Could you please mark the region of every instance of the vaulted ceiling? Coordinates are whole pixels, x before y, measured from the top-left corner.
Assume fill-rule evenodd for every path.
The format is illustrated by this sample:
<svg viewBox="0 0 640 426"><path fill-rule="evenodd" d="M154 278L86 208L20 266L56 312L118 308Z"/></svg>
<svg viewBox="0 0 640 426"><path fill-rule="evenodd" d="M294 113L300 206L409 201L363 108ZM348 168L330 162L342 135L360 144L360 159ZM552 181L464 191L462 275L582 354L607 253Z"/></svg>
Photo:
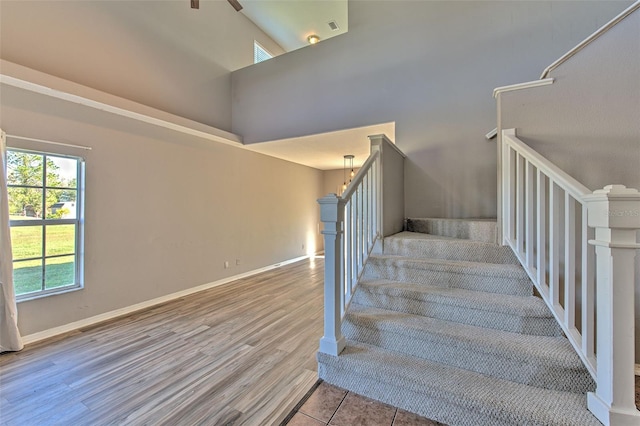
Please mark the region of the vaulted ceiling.
<svg viewBox="0 0 640 426"><path fill-rule="evenodd" d="M225 103L217 100L230 97L229 73L252 63L251 51L254 39L271 44L264 46L278 54L307 46L307 35L316 34L323 40L347 32L347 0L239 0L244 9L238 12L224 0L200 0L198 10L191 9L189 0L154 1L126 1L108 0L87 2L67 1L2 1L1 50L3 59L123 98L224 130L230 129L230 113ZM246 147L258 152L320 169L341 168L343 154L355 154L357 165L367 158L369 146L366 136L383 132L394 139L394 123L378 125L256 144ZM261 34L260 29L284 49L282 50ZM335 22L339 29L332 32L328 22ZM156 65L150 73L150 64Z"/></svg>
<svg viewBox="0 0 640 426"><path fill-rule="evenodd" d="M321 41L346 32L348 28L348 21L347 0L299 0L295 1L271 0L239 0L243 8L241 12L250 19L286 51L294 50L308 45L308 36L313 35L319 36ZM328 23L334 23L337 28L333 30Z"/></svg>

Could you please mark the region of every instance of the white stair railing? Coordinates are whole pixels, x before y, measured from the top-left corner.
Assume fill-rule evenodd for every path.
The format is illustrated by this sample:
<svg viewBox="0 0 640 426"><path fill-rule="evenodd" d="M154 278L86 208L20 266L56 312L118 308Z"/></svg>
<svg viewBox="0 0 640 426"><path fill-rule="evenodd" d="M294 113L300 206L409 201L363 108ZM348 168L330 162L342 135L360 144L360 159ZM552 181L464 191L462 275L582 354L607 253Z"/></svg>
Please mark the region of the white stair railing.
<svg viewBox="0 0 640 426"><path fill-rule="evenodd" d="M404 217L403 205L399 208L383 210L383 196L393 203L399 202L403 204L403 198L397 196L404 193L403 168L404 156L385 135L369 136L371 143L371 154L342 195L330 194L318 200L321 210L321 220L324 224L323 231L325 246L324 336L320 340L320 352L337 356L345 347L345 340L341 333L342 320L369 256L376 246L381 246L383 236L398 232L398 222L401 228ZM383 184L383 171L388 172L389 181Z"/></svg>
<svg viewBox="0 0 640 426"><path fill-rule="evenodd" d="M611 185L593 192L551 163L517 138L515 129L502 130L501 162L502 210L502 226L503 244L511 246L541 295L596 382L596 392L588 394L588 408L605 425L640 424L640 413L635 406L634 357L634 288L636 280L634 266L636 251L640 246L636 241L636 233L640 228L640 192L620 185Z"/></svg>
<svg viewBox="0 0 640 426"><path fill-rule="evenodd" d="M381 186L380 182L381 164L381 151L372 151L371 155L360 169L341 197L334 194L330 194L318 200L321 207L321 220L324 224L325 250L325 287L324 300L325 306L324 335L320 341L320 351L337 356L344 348L345 342L341 332L341 323L367 259L377 240L381 237L379 213Z"/></svg>

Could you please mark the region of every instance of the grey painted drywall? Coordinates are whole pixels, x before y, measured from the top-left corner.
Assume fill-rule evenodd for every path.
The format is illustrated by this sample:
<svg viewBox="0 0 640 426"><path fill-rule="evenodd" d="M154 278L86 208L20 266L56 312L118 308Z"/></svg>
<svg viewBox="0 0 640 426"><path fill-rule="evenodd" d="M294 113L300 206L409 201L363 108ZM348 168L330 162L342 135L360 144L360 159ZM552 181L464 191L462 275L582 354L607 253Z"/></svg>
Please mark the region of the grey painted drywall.
<svg viewBox="0 0 640 426"><path fill-rule="evenodd" d="M500 128L517 128L518 137L593 191L609 184L625 184L631 187L640 188L640 12L635 12L550 74L555 80L553 85L504 93L500 95Z"/></svg>
<svg viewBox="0 0 640 426"><path fill-rule="evenodd" d="M253 63L253 44L255 39L273 53L280 54L284 51L270 38L241 13L237 13L226 1L204 1L198 10L190 9L188 0L168 1L58 1L0 1L0 54L3 59L184 117L229 131L231 126L231 104L230 72Z"/></svg>
<svg viewBox="0 0 640 426"><path fill-rule="evenodd" d="M629 187L640 189L640 11L631 15L550 74L555 80L554 85L505 93L501 94L499 101L500 109L499 120L501 128L517 128L518 137L593 191L609 184L624 184ZM635 307L636 313L636 362L640 362L640 249L636 257Z"/></svg>
<svg viewBox="0 0 640 426"><path fill-rule="evenodd" d="M3 86L0 114L0 127L7 133L89 146L91 151L9 139L8 146L81 156L86 159L85 289L17 304L21 334L27 335L70 323L307 254L322 249L321 237L318 233L319 211L316 199L322 196L323 175L321 171L223 144L206 141L79 106L63 106L60 101ZM224 269L224 261L230 261L230 268Z"/></svg>
<svg viewBox="0 0 640 426"><path fill-rule="evenodd" d="M383 200L383 237L392 235L402 231L404 227L404 221L406 217L404 209L404 172L405 158L393 145L389 140L385 138L380 139L373 137L372 142L374 145L379 143L381 151L382 164Z"/></svg>
<svg viewBox="0 0 640 426"><path fill-rule="evenodd" d="M495 87L537 79L544 68L629 5L630 1L543 2L463 1L349 1L349 32L307 48L282 55L273 60L232 73L232 131L240 134L250 143L311 134L384 122L396 121L396 144L408 157L405 170L406 190L405 206L407 216L468 217L496 217L496 144L484 141L484 135L496 125L495 102L490 95Z"/></svg>

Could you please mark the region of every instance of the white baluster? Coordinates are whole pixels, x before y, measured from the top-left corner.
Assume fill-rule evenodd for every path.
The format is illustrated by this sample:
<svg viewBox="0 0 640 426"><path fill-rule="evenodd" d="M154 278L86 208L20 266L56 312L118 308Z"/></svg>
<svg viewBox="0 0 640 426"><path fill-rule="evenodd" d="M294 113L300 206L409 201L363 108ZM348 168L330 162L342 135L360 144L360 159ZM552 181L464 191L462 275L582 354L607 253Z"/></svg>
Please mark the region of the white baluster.
<svg viewBox="0 0 640 426"><path fill-rule="evenodd" d="M347 294L350 295L352 291L353 287L353 278L352 257L350 254L352 251L352 225L351 221L352 213L352 204L349 200L345 207L345 226L344 230L345 248L345 257L344 255L345 263L345 281L347 284Z"/></svg>
<svg viewBox="0 0 640 426"><path fill-rule="evenodd" d="M590 369L595 370L595 305L595 256L594 249L588 243L589 234L588 221L588 209L586 205L582 205L582 229L581 233L582 257L582 296L581 300L582 318L582 349L586 358L590 364Z"/></svg>
<svg viewBox="0 0 640 426"><path fill-rule="evenodd" d="M526 205L525 218L525 239L526 261L526 265L530 270L534 268L534 257L535 253L534 248L534 234L535 230L534 211L534 195L535 197L534 185L535 167L528 161L526 162L525 173L526 197L525 201Z"/></svg>
<svg viewBox="0 0 640 426"><path fill-rule="evenodd" d="M547 293L544 296L549 297L549 288L546 277L547 261L547 250L546 246L547 242L546 238L547 232L546 216L547 206L547 202L546 179L544 174L538 169L537 174L537 245L538 249L537 256L537 264L538 282L542 291Z"/></svg>
<svg viewBox="0 0 640 426"><path fill-rule="evenodd" d="M560 259L559 246L560 216L561 190L555 184L552 179L549 179L549 244L550 251L549 254L549 272L550 302L554 310L558 311L562 310L559 299L560 292L559 289L559 275Z"/></svg>
<svg viewBox="0 0 640 426"><path fill-rule="evenodd" d="M568 329L573 332L575 328L575 305L576 301L575 294L575 271L576 267L575 262L576 257L575 212L575 200L569 193L565 192L565 211L564 227L565 241L564 246L565 250L564 259L565 268L564 273L564 278L565 312L564 321Z"/></svg>
<svg viewBox="0 0 640 426"><path fill-rule="evenodd" d="M513 238L513 209L511 200L515 200L512 181L513 172L512 151L506 140L503 140L502 153L502 161L503 165L502 174L502 206L503 236L502 244L507 245ZM512 132L515 136L515 132ZM503 133L506 137L506 133Z"/></svg>
<svg viewBox="0 0 640 426"><path fill-rule="evenodd" d="M515 218L516 230L515 234L516 242L516 250L517 254L521 259L523 258L525 234L524 230L525 224L525 214L524 210L525 204L525 169L524 165L525 161L523 157L516 153L516 220Z"/></svg>

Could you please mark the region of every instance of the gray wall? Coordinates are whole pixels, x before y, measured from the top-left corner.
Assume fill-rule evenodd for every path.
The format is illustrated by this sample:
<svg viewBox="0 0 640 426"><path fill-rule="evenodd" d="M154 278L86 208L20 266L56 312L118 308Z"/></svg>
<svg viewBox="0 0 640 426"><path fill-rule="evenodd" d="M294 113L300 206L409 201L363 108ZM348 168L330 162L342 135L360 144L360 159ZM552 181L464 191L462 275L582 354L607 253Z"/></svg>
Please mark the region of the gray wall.
<svg viewBox="0 0 640 426"><path fill-rule="evenodd" d="M0 127L9 134L22 135L89 146L91 151L8 139L8 146L83 156L86 160L85 284L84 290L18 303L19 329L24 336L45 330L297 257L322 249L321 237L318 233L319 211L316 199L323 195L323 175L321 171L219 143L200 140L167 130L163 130L81 107L65 107L59 102L4 87L0 112ZM223 267L226 260L232 265L228 270Z"/></svg>
<svg viewBox="0 0 640 426"><path fill-rule="evenodd" d="M517 128L518 137L593 191L609 184L621 184L640 189L640 13L636 12L549 74L556 80L550 86L507 92L500 95L500 128Z"/></svg>
<svg viewBox="0 0 640 426"><path fill-rule="evenodd" d="M554 85L500 94L500 113L499 120L501 128L517 128L518 137L593 191L609 184L623 184L640 190L640 12L637 11L550 74L555 80ZM636 362L640 362L640 250L636 257L635 303L636 307Z"/></svg>
<svg viewBox="0 0 640 426"><path fill-rule="evenodd" d="M188 0L113 1L109 0L74 1L57 0L53 1L0 1L0 55L3 59L143 104L228 131L231 126L231 89L230 72L253 63L253 44L255 39L276 55L284 52L279 46L241 13L237 13L226 1L203 1L199 10L190 9Z"/></svg>
<svg viewBox="0 0 640 426"><path fill-rule="evenodd" d="M372 138L372 145L380 143L382 163L383 207L383 237L389 236L402 231L404 227L404 221L406 217L404 209L405 191L404 182L405 158L387 138L383 137L382 139Z"/></svg>
<svg viewBox="0 0 640 426"><path fill-rule="evenodd" d="M349 1L349 32L311 47L288 53L268 62L232 73L232 131L241 134L249 143L311 134L384 122L396 121L396 144L406 155L406 215L411 216L466 217L496 217L496 144L486 142L483 136L496 125L495 103L490 94L494 87L536 79L544 68L626 7L630 1L543 2L463 1Z"/></svg>

